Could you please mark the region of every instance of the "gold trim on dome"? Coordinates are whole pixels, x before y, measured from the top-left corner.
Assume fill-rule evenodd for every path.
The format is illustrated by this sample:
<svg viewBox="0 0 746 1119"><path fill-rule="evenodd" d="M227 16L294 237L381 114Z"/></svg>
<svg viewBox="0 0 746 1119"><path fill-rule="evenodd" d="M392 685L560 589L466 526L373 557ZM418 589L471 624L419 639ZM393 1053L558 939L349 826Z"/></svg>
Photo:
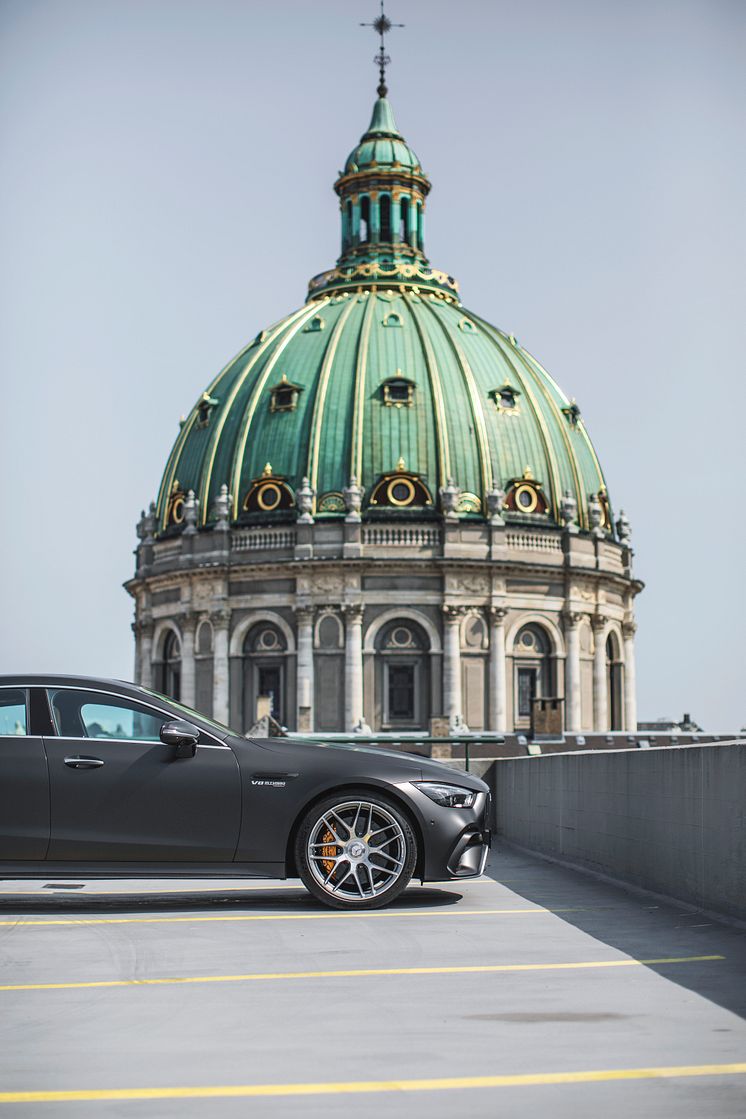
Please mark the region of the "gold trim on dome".
<svg viewBox="0 0 746 1119"><path fill-rule="evenodd" d="M235 448L231 469L231 491L234 495L234 506L233 515L236 520L239 513L241 478L245 450L251 425L261 396L273 370L290 341L295 338L305 324L313 315L318 313L318 304L310 305L306 304L292 319L292 327L279 342L269 358L254 386L244 416ZM233 401L244 381L247 370L234 389L229 402L220 416L227 416Z"/></svg>
<svg viewBox="0 0 746 1119"><path fill-rule="evenodd" d="M327 391L337 349L345 325L357 303L351 300L342 311L333 327L323 360L319 377L311 423L311 436L306 473L313 490L318 490L318 474L321 440L321 434Z"/></svg>
<svg viewBox="0 0 746 1119"><path fill-rule="evenodd" d="M559 496L561 492L561 485L555 461L554 448L544 416L539 407L532 384L543 390L539 379L526 361L521 356L521 350L516 346L515 350L506 345L507 339L491 324L479 316L472 313L472 317L484 328L485 332L522 385L528 406L537 423L549 472L552 497L551 507L554 519L559 521ZM524 376L515 363L517 358L521 360L529 377ZM575 473L575 460L571 457L571 468Z"/></svg>
<svg viewBox="0 0 746 1119"><path fill-rule="evenodd" d="M362 476L363 466L363 447L365 394L369 341L370 333L376 308L376 300L366 292L364 298L368 298L368 304L363 315L363 320L359 337L355 371L355 378L352 432L351 463L350 475L360 480Z"/></svg>
<svg viewBox="0 0 746 1119"><path fill-rule="evenodd" d="M439 473L438 487L445 486L451 474L450 444L442 385L433 346L417 315L409 309L424 353L432 397L436 407L436 440ZM411 295L408 297L414 301L421 302L419 295ZM408 301L405 296L405 306Z"/></svg>
<svg viewBox="0 0 746 1119"><path fill-rule="evenodd" d="M416 264L403 262L388 269L374 260L349 267L336 268L313 277L309 282L309 293L330 284L336 280L353 283L356 279L401 278L435 282L449 288L454 292L459 292L459 283L447 274L437 269L425 269Z"/></svg>
<svg viewBox="0 0 746 1119"><path fill-rule="evenodd" d="M248 373L273 337L291 324L297 317L305 312L305 307L280 320L262 332L248 344L222 368L206 390L209 395L213 395L223 377L248 355L247 363L238 379L242 383ZM161 527L165 528L167 511L165 505L166 497L172 485L186 441L196 422L198 413L196 407L191 413L187 422L182 429L169 457L158 499L161 522ZM224 407L211 431L207 451L209 465L207 475L207 485L200 489L200 509L202 524L206 521L208 514L208 494L215 449L237 390L235 386L226 399Z"/></svg>
<svg viewBox="0 0 746 1119"><path fill-rule="evenodd" d="M464 351L449 329L449 325L434 314L434 307L426 304L433 313L454 353L462 373L467 389L476 430L478 455L480 467L482 493L491 492L493 480L487 422L482 397L478 388L476 379Z"/></svg>

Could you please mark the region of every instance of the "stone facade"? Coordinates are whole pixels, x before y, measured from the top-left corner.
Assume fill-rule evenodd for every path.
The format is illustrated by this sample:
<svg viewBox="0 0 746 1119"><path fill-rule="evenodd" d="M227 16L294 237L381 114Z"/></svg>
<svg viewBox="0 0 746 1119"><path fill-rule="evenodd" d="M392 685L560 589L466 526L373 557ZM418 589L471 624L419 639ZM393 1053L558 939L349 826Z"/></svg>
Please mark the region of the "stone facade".
<svg viewBox="0 0 746 1119"><path fill-rule="evenodd" d="M141 525L136 575L126 586L136 601L136 679L245 732L254 722L259 694L271 695L275 718L294 732L429 731L433 717L447 716L451 731L528 731L532 696L563 698L566 731L636 730L633 598L640 585L632 577L630 544L576 531L448 520L446 513L439 521L314 523L313 518L279 527L233 528L210 527L158 540Z"/></svg>

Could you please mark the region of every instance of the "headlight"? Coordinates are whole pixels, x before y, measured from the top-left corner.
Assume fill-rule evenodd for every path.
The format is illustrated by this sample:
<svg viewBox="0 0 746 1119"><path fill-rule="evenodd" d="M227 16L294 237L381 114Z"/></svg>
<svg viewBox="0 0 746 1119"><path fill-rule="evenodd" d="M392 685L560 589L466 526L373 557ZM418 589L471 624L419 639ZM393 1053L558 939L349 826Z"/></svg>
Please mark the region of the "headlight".
<svg viewBox="0 0 746 1119"><path fill-rule="evenodd" d="M477 796L476 792L453 785L434 782L414 782L415 787L417 788L437 804L448 807L468 808L473 805Z"/></svg>

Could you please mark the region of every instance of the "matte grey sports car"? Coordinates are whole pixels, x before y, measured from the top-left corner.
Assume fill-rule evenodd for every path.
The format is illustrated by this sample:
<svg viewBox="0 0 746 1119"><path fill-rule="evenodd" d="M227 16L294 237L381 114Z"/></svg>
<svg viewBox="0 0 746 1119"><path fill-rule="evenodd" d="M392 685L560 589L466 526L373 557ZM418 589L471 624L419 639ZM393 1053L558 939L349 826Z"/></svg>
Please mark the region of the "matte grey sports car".
<svg viewBox="0 0 746 1119"><path fill-rule="evenodd" d="M117 681L61 676L0 676L0 877L204 877L251 876L281 878L298 875L312 894L334 908L373 909L391 902L414 876L424 881L474 877L482 871L490 842L488 787L479 779L416 756L367 747L286 739L250 740L152 691Z"/></svg>

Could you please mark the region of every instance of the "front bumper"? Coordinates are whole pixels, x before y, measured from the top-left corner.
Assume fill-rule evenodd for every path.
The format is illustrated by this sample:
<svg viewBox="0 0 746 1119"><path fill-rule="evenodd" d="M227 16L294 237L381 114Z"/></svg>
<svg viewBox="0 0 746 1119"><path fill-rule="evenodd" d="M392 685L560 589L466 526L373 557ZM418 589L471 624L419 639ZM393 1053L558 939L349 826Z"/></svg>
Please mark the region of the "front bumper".
<svg viewBox="0 0 746 1119"><path fill-rule="evenodd" d="M458 840L448 860L447 867L450 876L454 878L465 878L478 876L482 873L490 850L492 834L489 829L469 831Z"/></svg>

